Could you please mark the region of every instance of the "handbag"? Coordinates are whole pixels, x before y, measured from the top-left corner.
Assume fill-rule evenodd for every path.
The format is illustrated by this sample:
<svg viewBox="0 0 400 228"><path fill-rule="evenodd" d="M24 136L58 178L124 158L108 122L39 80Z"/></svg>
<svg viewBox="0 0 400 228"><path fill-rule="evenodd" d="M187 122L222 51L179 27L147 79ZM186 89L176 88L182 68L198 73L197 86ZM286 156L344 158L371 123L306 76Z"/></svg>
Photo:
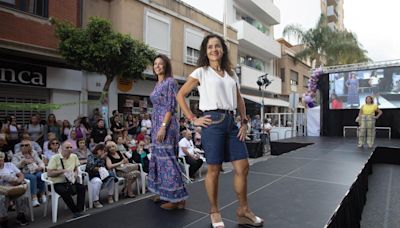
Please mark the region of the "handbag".
<svg viewBox="0 0 400 228"><path fill-rule="evenodd" d="M67 177L71 175L69 175L67 176L66 174L66 178L67 182L65 183L64 184L66 191L72 192L74 195L76 191L76 187L74 183L73 184L70 180L69 181L70 177ZM61 164L63 169L65 169L62 158L60 158Z"/></svg>
<svg viewBox="0 0 400 228"><path fill-rule="evenodd" d="M19 184L21 185L14 186L10 186L0 185L0 195L3 195L11 199L15 199L23 195L24 195L27 190L27 184Z"/></svg>
<svg viewBox="0 0 400 228"><path fill-rule="evenodd" d="M126 163L127 164L123 164L117 167L116 166L116 170L126 173L128 173L139 169L139 165L138 164Z"/></svg>

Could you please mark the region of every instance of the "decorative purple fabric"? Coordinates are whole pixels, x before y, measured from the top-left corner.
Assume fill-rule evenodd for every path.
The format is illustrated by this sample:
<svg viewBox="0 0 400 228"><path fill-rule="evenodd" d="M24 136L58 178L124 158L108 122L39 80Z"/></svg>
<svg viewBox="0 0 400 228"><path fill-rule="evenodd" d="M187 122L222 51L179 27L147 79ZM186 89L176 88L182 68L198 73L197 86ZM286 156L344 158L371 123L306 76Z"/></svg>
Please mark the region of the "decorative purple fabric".
<svg viewBox="0 0 400 228"><path fill-rule="evenodd" d="M173 78L170 77L159 83L158 82L150 96L150 98L153 105L152 120L153 125L151 130L152 148L148 177L148 189L152 192L159 195L162 200L173 202L178 202L188 198L188 194L185 186L177 159L177 152L179 136L179 127L175 113L177 103L175 98L177 93L177 84ZM166 128L166 135L163 143L157 143L156 136L162 124L164 117L167 112L171 112L172 116L170 121Z"/></svg>

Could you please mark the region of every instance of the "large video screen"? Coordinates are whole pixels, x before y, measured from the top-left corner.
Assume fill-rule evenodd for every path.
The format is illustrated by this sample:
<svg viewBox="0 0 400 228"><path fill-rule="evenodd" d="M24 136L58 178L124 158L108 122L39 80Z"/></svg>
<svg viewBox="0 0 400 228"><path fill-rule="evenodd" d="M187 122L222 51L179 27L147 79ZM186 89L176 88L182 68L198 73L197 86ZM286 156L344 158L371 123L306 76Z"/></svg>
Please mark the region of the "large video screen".
<svg viewBox="0 0 400 228"><path fill-rule="evenodd" d="M374 103L379 105L379 109L387 109L400 108L400 67L390 67L386 68L373 69L329 74L329 79L330 87L329 89L330 109L359 109L365 102L365 98L369 95L374 97Z"/></svg>

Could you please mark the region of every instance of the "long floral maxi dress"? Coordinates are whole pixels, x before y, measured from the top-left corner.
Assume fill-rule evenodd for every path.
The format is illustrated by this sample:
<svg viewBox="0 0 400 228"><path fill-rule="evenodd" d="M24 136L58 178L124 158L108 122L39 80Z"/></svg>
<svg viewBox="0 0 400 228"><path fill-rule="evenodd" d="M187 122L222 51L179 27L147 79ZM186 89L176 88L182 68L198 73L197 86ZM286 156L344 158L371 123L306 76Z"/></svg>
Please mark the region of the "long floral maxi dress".
<svg viewBox="0 0 400 228"><path fill-rule="evenodd" d="M350 79L346 81L346 85L348 86L348 91L347 104L353 106L351 105L355 105L359 106L360 104L358 88L359 90L359 83L357 79Z"/></svg>
<svg viewBox="0 0 400 228"><path fill-rule="evenodd" d="M175 203L187 199L188 195L180 170L177 159L177 153L179 134L179 126L175 115L176 103L177 84L173 78L169 77L156 85L150 96L151 101L153 105L152 118L152 128L151 132L152 148L148 177L148 189L152 192L159 195L161 200ZM167 112L171 112L172 114L171 119L166 128L166 134L163 143L157 143L157 134L162 124L164 117Z"/></svg>

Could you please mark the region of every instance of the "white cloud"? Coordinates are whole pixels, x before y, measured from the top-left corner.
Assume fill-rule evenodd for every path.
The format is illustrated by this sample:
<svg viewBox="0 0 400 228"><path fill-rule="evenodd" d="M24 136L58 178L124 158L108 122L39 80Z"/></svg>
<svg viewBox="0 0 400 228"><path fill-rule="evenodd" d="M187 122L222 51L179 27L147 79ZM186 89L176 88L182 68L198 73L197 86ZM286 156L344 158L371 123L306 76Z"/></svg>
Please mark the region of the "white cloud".
<svg viewBox="0 0 400 228"><path fill-rule="evenodd" d="M394 0L382 0L378 1L368 0L349 0L344 2L344 23L346 28L356 34L360 42L368 52L368 56L376 61L400 59L400 44L399 46L400 32L399 26L400 18L399 10L400 8L400 1Z"/></svg>

